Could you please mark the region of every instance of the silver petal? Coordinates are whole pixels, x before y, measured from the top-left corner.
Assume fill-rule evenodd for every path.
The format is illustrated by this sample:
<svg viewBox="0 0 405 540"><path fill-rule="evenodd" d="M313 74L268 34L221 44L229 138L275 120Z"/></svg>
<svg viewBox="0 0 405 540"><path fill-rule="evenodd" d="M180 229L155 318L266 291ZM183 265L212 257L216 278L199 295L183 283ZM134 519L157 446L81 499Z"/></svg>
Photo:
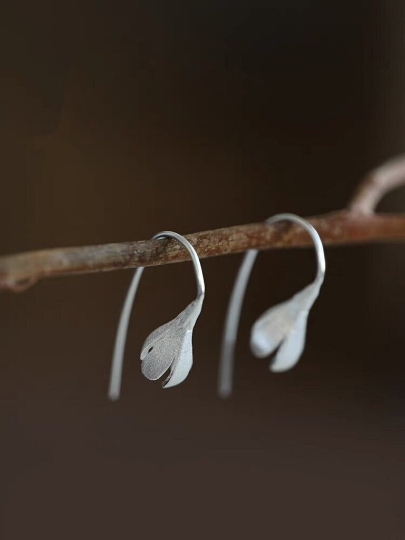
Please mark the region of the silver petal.
<svg viewBox="0 0 405 540"><path fill-rule="evenodd" d="M281 372L286 371L295 366L302 354L305 346L308 312L302 311L299 315L288 335L281 345L274 359L270 364L269 369L274 372Z"/></svg>
<svg viewBox="0 0 405 540"><path fill-rule="evenodd" d="M181 348L178 353L177 358L171 367L169 376L164 381L162 385L165 389L179 384L186 379L193 365L192 342L192 330L188 330L186 333L182 342Z"/></svg>
<svg viewBox="0 0 405 540"><path fill-rule="evenodd" d="M254 355L259 358L265 358L277 349L290 330L291 324L290 307L291 299L273 307L266 311L255 323L252 328L250 341L251 349Z"/></svg>
<svg viewBox="0 0 405 540"><path fill-rule="evenodd" d="M169 368L174 360L173 355L167 354L169 344L176 340L177 332L177 319L163 325L151 333L146 339L142 348L140 357L142 361L141 370L144 376L150 380L158 380Z"/></svg>

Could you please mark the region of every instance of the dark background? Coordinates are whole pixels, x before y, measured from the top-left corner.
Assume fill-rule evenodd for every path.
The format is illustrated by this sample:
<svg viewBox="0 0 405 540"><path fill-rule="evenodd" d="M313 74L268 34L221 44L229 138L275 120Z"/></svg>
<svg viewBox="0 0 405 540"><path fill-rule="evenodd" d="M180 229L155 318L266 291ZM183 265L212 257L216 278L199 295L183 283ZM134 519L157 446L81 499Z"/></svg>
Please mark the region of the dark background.
<svg viewBox="0 0 405 540"><path fill-rule="evenodd" d="M165 391L140 376L139 350L147 333L178 313L194 295L194 278L190 263L145 271L128 338L122 400L112 405L106 396L111 356L118 316L132 272L121 272L48 280L21 294L0 295L0 435L0 539L160 538L165 534L176 538L401 539L405 537L403 513L404 449L405 249L399 245L327 249L327 276L322 293L310 316L307 349L296 369L284 374L269 374L266 361L254 359L248 349L249 329L259 314L310 281L315 267L311 250L263 253L258 259L245 302L238 345L234 397L225 403L215 396L221 329L240 255L202 261L208 294L194 334L195 366L184 385ZM145 239L164 228L184 233L261 220L280 211L311 215L343 207L363 173L404 149L405 121L404 5L403 1L339 2L285 0L149 2L30 2L2 4L0 40L1 77L0 98L1 178L0 221L1 252L6 253L51 247ZM384 200L384 210L404 209L405 195L399 191Z"/></svg>

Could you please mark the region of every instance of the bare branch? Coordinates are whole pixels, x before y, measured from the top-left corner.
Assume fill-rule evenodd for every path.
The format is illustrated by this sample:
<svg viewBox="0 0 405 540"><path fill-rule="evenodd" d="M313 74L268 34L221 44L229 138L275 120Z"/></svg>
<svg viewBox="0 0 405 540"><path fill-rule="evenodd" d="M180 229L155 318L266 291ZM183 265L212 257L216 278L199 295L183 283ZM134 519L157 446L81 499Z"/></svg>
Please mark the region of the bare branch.
<svg viewBox="0 0 405 540"><path fill-rule="evenodd" d="M27 288L43 278L57 276L132 268L139 266L154 266L184 261L189 259L187 251L174 240L150 240L91 246L44 250L0 257L0 290L20 291ZM405 183L405 156L389 162L367 176L356 192L348 209L308 219L317 229L325 245L338 245L382 241L405 240L405 214L374 214L373 210L383 196L389 191ZM270 226L263 223L256 223L190 234L186 236L201 258L216 256L243 251L250 248L267 249L305 246L312 244L307 233L296 225L279 223Z"/></svg>

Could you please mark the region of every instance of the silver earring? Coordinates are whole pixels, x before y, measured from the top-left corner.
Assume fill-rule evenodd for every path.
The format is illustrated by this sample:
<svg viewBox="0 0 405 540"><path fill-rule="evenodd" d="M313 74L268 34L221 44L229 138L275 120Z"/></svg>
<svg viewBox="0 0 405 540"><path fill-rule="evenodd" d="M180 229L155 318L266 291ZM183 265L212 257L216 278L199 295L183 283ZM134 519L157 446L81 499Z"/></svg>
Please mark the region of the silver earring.
<svg viewBox="0 0 405 540"><path fill-rule="evenodd" d="M266 311L256 322L253 326L251 332L250 346L253 353L256 357L262 358L268 356L278 348L275 358L270 365L270 370L276 372L286 371L294 366L298 361L304 349L305 343L307 318L310 310L319 294L324 278L326 266L322 242L316 230L305 220L293 214L279 214L265 221L269 224L286 220L296 223L306 229L313 241L315 247L317 259L317 273L314 281L289 300L273 307ZM220 396L224 398L229 396L232 392L234 361L234 352L242 304L250 274L259 250L248 250L245 256L236 279L228 307L223 336L219 370L218 391Z"/></svg>
<svg viewBox="0 0 405 540"><path fill-rule="evenodd" d="M180 242L189 251L194 267L197 285L197 297L175 319L153 331L144 342L141 352L141 370L145 377L151 380L157 380L170 369L169 374L162 383L162 387L167 388L177 385L185 380L193 364L192 351L192 334L195 323L201 311L205 293L205 283L199 258L193 247L183 236L171 231L164 231L155 235L152 239L173 238ZM144 268L140 266L135 272L125 300L120 319L117 332L112 363L109 388L109 396L111 400L119 399L122 374L124 352L128 326L133 303Z"/></svg>

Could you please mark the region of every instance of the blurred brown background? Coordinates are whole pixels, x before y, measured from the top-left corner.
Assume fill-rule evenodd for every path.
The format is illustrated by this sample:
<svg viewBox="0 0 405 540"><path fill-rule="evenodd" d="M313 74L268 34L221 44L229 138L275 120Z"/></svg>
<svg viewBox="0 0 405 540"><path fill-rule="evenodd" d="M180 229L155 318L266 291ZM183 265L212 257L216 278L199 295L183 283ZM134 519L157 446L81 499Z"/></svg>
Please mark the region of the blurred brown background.
<svg viewBox="0 0 405 540"><path fill-rule="evenodd" d="M194 336L195 365L185 385L165 391L140 376L139 351L146 334L178 313L194 295L194 278L190 263L146 270L135 307L127 348L122 400L112 405L105 397L117 321L131 271L45 281L24 293L0 295L1 419L0 539L159 538L166 534L176 538L397 539L405 538L403 514L404 452L405 249L399 245L327 249L328 272L323 292L310 317L307 350L296 369L283 375L269 374L266 361L254 360L248 349L248 332L256 317L270 305L288 297L311 279L315 267L312 251L268 252L260 256L246 297L238 345L234 397L226 403L216 397L217 366L223 318L240 255L202 261L208 293ZM0 37L1 78L0 97L1 176L0 231L2 253L148 238L163 228L183 233L257 221L284 210L308 216L343 207L363 173L404 149L405 121L404 4L399 0L360 2L309 2L305 0L149 2L31 2L3 4ZM404 209L405 197L400 191L384 200L385 210Z"/></svg>

